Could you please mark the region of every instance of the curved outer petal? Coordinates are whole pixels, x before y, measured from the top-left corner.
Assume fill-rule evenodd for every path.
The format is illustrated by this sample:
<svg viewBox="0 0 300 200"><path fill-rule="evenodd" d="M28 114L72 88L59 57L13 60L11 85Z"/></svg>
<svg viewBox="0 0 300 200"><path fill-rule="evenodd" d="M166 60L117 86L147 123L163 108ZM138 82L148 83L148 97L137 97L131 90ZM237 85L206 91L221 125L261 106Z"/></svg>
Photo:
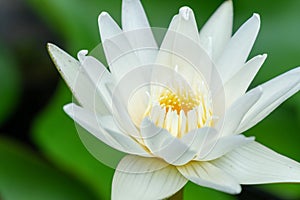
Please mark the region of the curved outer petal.
<svg viewBox="0 0 300 200"><path fill-rule="evenodd" d="M196 156L196 151L195 151L177 138L172 136L167 130L156 126L154 123L147 118L142 121L141 127L141 131L142 139L147 147L148 147L153 154L164 159L167 162L173 165L181 165L185 164L191 160ZM202 143L200 140L197 144Z"/></svg>
<svg viewBox="0 0 300 200"><path fill-rule="evenodd" d="M133 50L133 49L128 40L127 36L120 28L116 22L112 19L108 13L104 12L100 14L98 19L100 34L107 62L109 64L110 70L116 82L118 82L124 74L128 73L131 70L141 65L138 57Z"/></svg>
<svg viewBox="0 0 300 200"><path fill-rule="evenodd" d="M124 31L129 31L144 28L149 28L150 26L146 15L140 0L123 0L122 3L122 27Z"/></svg>
<svg viewBox="0 0 300 200"><path fill-rule="evenodd" d="M232 151L224 156L211 162L216 166L220 168L233 176L242 184L258 184L265 183L288 182L300 182L300 164L284 156L279 154L256 142L253 142L245 146Z"/></svg>
<svg viewBox="0 0 300 200"><path fill-rule="evenodd" d="M226 98L226 108L232 104L233 102L244 94L260 68L264 62L267 56L266 54L262 55L259 55L253 58L244 65L233 77L224 84L224 90Z"/></svg>
<svg viewBox="0 0 300 200"><path fill-rule="evenodd" d="M97 91L103 100L106 106L106 107L110 109L110 113L112 110L112 96L113 84L111 75L109 72L102 63L95 58L91 56L86 56L87 52L87 51L83 50L78 53L78 57L82 65L84 70L87 74L93 83L96 87Z"/></svg>
<svg viewBox="0 0 300 200"><path fill-rule="evenodd" d="M108 117L98 117L86 110L74 104L69 104L64 107L65 112L77 123L88 131L94 136L103 142L112 147L118 150L126 153L139 155L146 156L150 156L148 152L146 152L144 148L133 139L130 137L120 132L116 125L114 123L112 118Z"/></svg>
<svg viewBox="0 0 300 200"><path fill-rule="evenodd" d="M217 123L215 128L219 131L221 136L225 136L235 134L242 121L244 117L254 105L258 102L262 95L262 89L261 87L257 87L257 88L245 94L238 99L228 108L223 116Z"/></svg>
<svg viewBox="0 0 300 200"><path fill-rule="evenodd" d="M177 168L184 177L197 184L202 186L211 188L225 192L229 193L234 194L240 193L241 189L241 187L237 181L230 175L225 172L221 169L208 162L192 162L188 164L183 166L177 167Z"/></svg>
<svg viewBox="0 0 300 200"><path fill-rule="evenodd" d="M200 60L199 57L205 57L201 54L207 54L199 45L199 36L193 12L190 8L186 7L180 8L179 14L174 16L170 24L167 32L163 40L157 60L157 63L175 69L180 73L187 76L187 80L192 79L189 81L192 81L196 73L192 71L193 65L196 61ZM205 60L211 60L203 58L204 62L208 62ZM204 76L206 75L204 72Z"/></svg>
<svg viewBox="0 0 300 200"><path fill-rule="evenodd" d="M262 88L263 93L261 97L257 103L253 106L245 116L240 125L236 133L240 133L247 130L252 127L263 119L284 101L295 93L300 90L300 67L298 67L270 80L262 85L258 86Z"/></svg>
<svg viewBox="0 0 300 200"><path fill-rule="evenodd" d="M102 43L106 42L105 41L105 40L110 39L116 36L121 34L122 32L121 28L118 25L113 19L107 12L103 12L99 15L98 20L98 22L99 30L101 38Z"/></svg>
<svg viewBox="0 0 300 200"><path fill-rule="evenodd" d="M188 7L181 7L179 11L179 14L174 16L170 24L169 29L170 30L183 35L183 36L187 37L196 42L199 43L199 38L197 25L193 11Z"/></svg>
<svg viewBox="0 0 300 200"><path fill-rule="evenodd" d="M122 0L122 26L127 38L136 54L137 54L140 60L143 65L150 64L154 62L157 55L158 48L151 29L147 19L147 17L141 4L140 0Z"/></svg>
<svg viewBox="0 0 300 200"><path fill-rule="evenodd" d="M213 60L216 60L222 52L230 39L232 34L233 14L233 8L232 1L225 1L215 12L209 19L205 24L200 31L200 43L203 47L210 55Z"/></svg>
<svg viewBox="0 0 300 200"><path fill-rule="evenodd" d="M208 161L213 160L222 156L226 154L234 149L242 146L254 141L254 137L248 137L248 138L243 135L234 135L232 136L228 136L218 139L212 143L207 144L202 150L199 155L195 158L195 160L200 161Z"/></svg>
<svg viewBox="0 0 300 200"><path fill-rule="evenodd" d="M112 200L138 200L142 199L145 200L164 199L172 195L178 191L187 183L187 179L182 176L175 167L167 164L161 160L156 158L145 158L136 156L128 155L121 160L116 170L113 178L112 191Z"/></svg>
<svg viewBox="0 0 300 200"><path fill-rule="evenodd" d="M96 87L90 78L83 70L80 62L75 59L71 56L56 46L52 44L48 44L48 50L53 61L67 84L70 88L72 92L75 97L83 107L92 111L96 110L99 113L103 115L110 113L109 109L106 105L105 101L98 95Z"/></svg>
<svg viewBox="0 0 300 200"><path fill-rule="evenodd" d="M227 82L233 75L243 67L246 60L251 50L254 43L260 27L260 19L258 14L254 14L250 19L243 24L233 36L226 46L224 52L220 56L216 62L216 65L222 78L223 82Z"/></svg>

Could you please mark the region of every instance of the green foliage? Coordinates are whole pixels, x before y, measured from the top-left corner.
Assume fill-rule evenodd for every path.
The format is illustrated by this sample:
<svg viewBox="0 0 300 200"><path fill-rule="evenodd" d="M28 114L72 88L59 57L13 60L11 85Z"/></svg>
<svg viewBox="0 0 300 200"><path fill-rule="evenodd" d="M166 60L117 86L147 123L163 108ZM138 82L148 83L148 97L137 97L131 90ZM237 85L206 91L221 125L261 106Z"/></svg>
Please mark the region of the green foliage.
<svg viewBox="0 0 300 200"><path fill-rule="evenodd" d="M209 188L205 188L195 184L191 182L188 182L184 189L184 200L204 199L206 199L211 200L209 199L218 200L234 200L235 198L234 196L217 191Z"/></svg>
<svg viewBox="0 0 300 200"><path fill-rule="evenodd" d="M0 167L0 189L1 199L10 200L63 200L82 200L91 199L89 200L97 199L95 195L91 191L91 190L81 183L65 174L55 169L46 162L34 155L34 153L17 143L0 137L0 158L1 162Z"/></svg>
<svg viewBox="0 0 300 200"><path fill-rule="evenodd" d="M100 163L87 151L81 142L77 133L74 122L64 113L62 109L63 105L71 101L71 97L70 93L64 84L61 84L58 90L55 98L43 114L38 117L36 121L36 125L33 130L33 136L40 149L55 163L67 172L72 174L83 181L97 193L100 199L104 198L109 200L111 183L113 172L113 170Z"/></svg>
<svg viewBox="0 0 300 200"><path fill-rule="evenodd" d="M12 112L18 101L18 97L20 92L20 76L17 70L17 67L13 56L5 47L0 40L0 98L0 125Z"/></svg>
<svg viewBox="0 0 300 200"><path fill-rule="evenodd" d="M37 119L33 131L35 140L42 151L55 163L65 171L72 174L82 180L98 194L99 198L109 199L110 188L113 170L101 164L90 155L81 143L73 123L62 111L62 106L71 101L71 96L65 86L61 84L53 101L49 106ZM262 25L261 30L251 55L268 53L268 58L255 80L252 87L294 67L299 63L300 42L299 38L300 32L299 20L300 14L298 10L300 2L296 0L291 0L287 3L283 1L259 0L252 1L234 1L235 14L234 31L255 12L261 14ZM98 35L97 19L99 12L106 10L120 24L121 1L91 0L87 1L73 0L27 0L37 12L56 32L61 33L73 56L80 49L85 48L91 50L101 41ZM282 106L264 121L246 133L248 135L255 135L258 141L283 154L300 161L300 149L298 149L299 131L300 94L298 94ZM180 6L187 5L193 8L199 25L201 26L222 1L187 0L183 1L163 0L165 1L154 0L148 1L144 0L143 3L151 24L155 27L167 27L173 15L177 13ZM195 199L195 195L202 199L233 199L233 197L189 183L185 190L185 199ZM299 185L292 184L259 186L280 196L292 198L299 198Z"/></svg>

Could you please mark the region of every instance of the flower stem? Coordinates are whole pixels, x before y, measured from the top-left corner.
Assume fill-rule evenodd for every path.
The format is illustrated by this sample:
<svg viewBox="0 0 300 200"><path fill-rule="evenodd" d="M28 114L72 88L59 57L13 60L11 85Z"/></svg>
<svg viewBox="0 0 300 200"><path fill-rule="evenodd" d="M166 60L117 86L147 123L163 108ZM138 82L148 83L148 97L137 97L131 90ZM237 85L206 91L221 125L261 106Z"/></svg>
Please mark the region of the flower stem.
<svg viewBox="0 0 300 200"><path fill-rule="evenodd" d="M183 188L180 190L172 196L165 200L183 200L183 192L184 188Z"/></svg>

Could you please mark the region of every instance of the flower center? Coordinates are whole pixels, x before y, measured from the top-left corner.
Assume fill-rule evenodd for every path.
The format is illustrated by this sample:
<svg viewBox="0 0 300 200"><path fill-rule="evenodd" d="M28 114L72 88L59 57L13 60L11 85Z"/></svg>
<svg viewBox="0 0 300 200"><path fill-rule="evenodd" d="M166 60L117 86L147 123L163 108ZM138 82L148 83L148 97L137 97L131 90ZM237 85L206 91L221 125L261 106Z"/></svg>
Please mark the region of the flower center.
<svg viewBox="0 0 300 200"><path fill-rule="evenodd" d="M151 100L145 113L144 112L144 117L148 117L158 126L166 129L175 137L179 138L190 131L199 128L206 126L212 126L213 122L212 113L212 106L210 94L207 88L204 84L199 84L194 88L195 92L183 87L176 87L180 89L171 90L167 89L152 89Z"/></svg>
<svg viewBox="0 0 300 200"><path fill-rule="evenodd" d="M175 93L168 90L166 90L160 95L159 99L159 103L161 107L166 109L166 112L168 112L170 108L172 111L176 111L179 116L181 109L186 114L195 107L199 105L200 101L198 98L193 95L194 94L189 93L185 95L179 94L179 95Z"/></svg>

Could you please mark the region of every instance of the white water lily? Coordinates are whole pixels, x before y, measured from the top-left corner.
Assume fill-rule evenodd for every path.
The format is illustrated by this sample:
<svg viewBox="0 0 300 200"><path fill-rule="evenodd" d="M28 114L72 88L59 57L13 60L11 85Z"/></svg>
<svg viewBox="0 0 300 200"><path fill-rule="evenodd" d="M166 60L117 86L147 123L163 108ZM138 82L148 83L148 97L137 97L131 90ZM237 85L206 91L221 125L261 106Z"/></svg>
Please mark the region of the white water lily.
<svg viewBox="0 0 300 200"><path fill-rule="evenodd" d="M233 14L231 1L224 2L203 27L199 33L192 10L184 6L173 19L160 47L158 47L141 4L139 0L123 0L122 15L122 30L107 13L103 12L99 17L100 33L110 73L102 63L82 50L78 54L78 61L54 45L49 44L48 48L52 58L80 105L69 104L64 107L65 112L90 133L111 147L127 154L118 165L113 178L112 189L112 199L164 199L176 193L189 181L235 195L241 191L241 184L255 184L281 182L300 182L300 164L271 150L255 141L253 137L246 137L240 134L257 124L284 101L300 89L300 68L294 69L248 91L248 87L266 58L266 55L259 55L247 61L248 56L258 33L260 25L259 15L255 14L239 28L232 37L232 20Z"/></svg>

